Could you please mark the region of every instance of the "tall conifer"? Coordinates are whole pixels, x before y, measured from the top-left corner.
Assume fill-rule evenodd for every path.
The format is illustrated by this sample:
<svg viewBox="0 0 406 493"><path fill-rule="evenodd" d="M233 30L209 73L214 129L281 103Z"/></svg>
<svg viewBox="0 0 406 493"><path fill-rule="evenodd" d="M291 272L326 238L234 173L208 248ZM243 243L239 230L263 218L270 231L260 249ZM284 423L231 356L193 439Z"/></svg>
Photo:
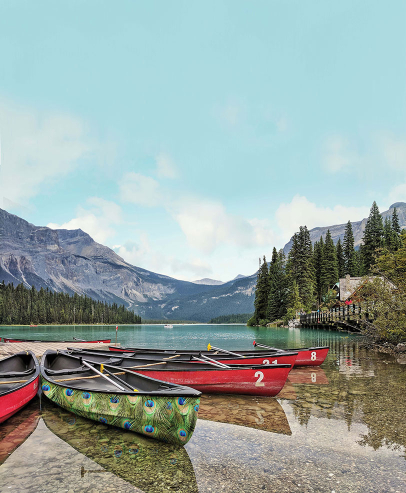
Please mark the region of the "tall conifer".
<svg viewBox="0 0 406 493"><path fill-rule="evenodd" d="M369 273L372 265L374 264L377 248L380 248L383 244L384 232L382 218L380 214L379 209L375 201L374 201L370 210L370 213L364 231L362 252L363 272L365 274Z"/></svg>
<svg viewBox="0 0 406 493"><path fill-rule="evenodd" d="M397 250L401 247L402 243L401 238L401 228L399 222L399 220L396 207L393 209L391 221L393 233L392 238L392 250Z"/></svg>
<svg viewBox="0 0 406 493"><path fill-rule="evenodd" d="M355 264L356 260L355 257L354 242L354 238L351 221L348 221L346 226L345 231L343 242L343 249L344 265L345 275L349 274L351 276L357 276L357 269Z"/></svg>
<svg viewBox="0 0 406 493"><path fill-rule="evenodd" d="M293 236L293 243L291 251L289 252L287 268L290 280L291 289L294 281L297 283L299 291L299 295L303 303L307 309L310 309L315 299L315 275L313 257L313 250L309 232L306 226L301 226L298 233Z"/></svg>
<svg viewBox="0 0 406 493"><path fill-rule="evenodd" d="M272 267L272 273L270 276L270 280L268 304L268 319L272 321L283 318L286 312L287 302L287 282L285 270L285 256L282 249L280 250Z"/></svg>
<svg viewBox="0 0 406 493"><path fill-rule="evenodd" d="M269 270L265 255L263 258L263 262L259 269L258 273L254 305L255 309L254 316L256 323L258 323L262 320L265 320L267 316L268 301L269 295Z"/></svg>
<svg viewBox="0 0 406 493"><path fill-rule="evenodd" d="M346 273L345 270L345 262L343 249L340 237L336 245L336 250L338 269L338 275L339 279L344 278Z"/></svg>
<svg viewBox="0 0 406 493"><path fill-rule="evenodd" d="M394 231L392 227L392 223L388 216L386 217L384 221L383 228L384 236L383 240L383 244L387 249L392 250L395 248L396 242Z"/></svg>
<svg viewBox="0 0 406 493"><path fill-rule="evenodd" d="M330 231L328 230L326 235L324 248L323 263L321 269L321 285L322 295L326 294L329 289L338 281L338 265L336 252L333 240L332 239Z"/></svg>
<svg viewBox="0 0 406 493"><path fill-rule="evenodd" d="M315 242L313 250L314 267L315 273L315 288L318 305L320 305L321 301L321 268L323 263L324 247L324 243L322 235L319 242Z"/></svg>

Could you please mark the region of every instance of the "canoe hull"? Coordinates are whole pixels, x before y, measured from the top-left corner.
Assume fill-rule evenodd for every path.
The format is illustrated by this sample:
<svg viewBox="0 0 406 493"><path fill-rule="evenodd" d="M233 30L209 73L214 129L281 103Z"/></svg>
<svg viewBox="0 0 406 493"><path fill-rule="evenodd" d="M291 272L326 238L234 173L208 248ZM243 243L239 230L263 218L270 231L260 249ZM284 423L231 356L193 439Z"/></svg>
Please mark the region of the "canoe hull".
<svg viewBox="0 0 406 493"><path fill-rule="evenodd" d="M326 358L329 351L329 347L323 347L321 348L313 348L298 350L298 355L296 359L295 366L319 366L323 363Z"/></svg>
<svg viewBox="0 0 406 493"><path fill-rule="evenodd" d="M6 420L16 413L32 400L35 396L38 390L39 381L39 377L35 378L37 379L31 381L26 385L19 389L1 396L0 397L0 424Z"/></svg>
<svg viewBox="0 0 406 493"><path fill-rule="evenodd" d="M157 379L188 386L205 393L217 393L238 394L262 396L274 396L278 394L283 387L289 374L290 368L273 367L272 365L263 365L259 368L254 368L226 370L219 370L217 369L200 371L198 370L163 370L153 369L137 370L138 373Z"/></svg>
<svg viewBox="0 0 406 493"><path fill-rule="evenodd" d="M157 396L114 394L99 392L85 391L70 388L50 382L42 377L41 383L43 393L51 400L63 408L80 416L128 430L163 441L179 445L184 445L188 442L192 435L196 424L200 401L200 397L184 396Z"/></svg>

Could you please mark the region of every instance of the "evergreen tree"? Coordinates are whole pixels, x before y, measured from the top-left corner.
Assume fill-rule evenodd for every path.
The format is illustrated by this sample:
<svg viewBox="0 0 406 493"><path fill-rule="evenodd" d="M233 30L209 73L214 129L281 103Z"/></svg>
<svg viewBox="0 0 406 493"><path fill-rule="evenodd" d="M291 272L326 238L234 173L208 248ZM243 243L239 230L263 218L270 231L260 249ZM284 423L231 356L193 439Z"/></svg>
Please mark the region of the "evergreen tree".
<svg viewBox="0 0 406 493"><path fill-rule="evenodd" d="M401 234L401 230L399 222L399 220L396 207L393 209L392 216L392 227L395 232L399 235Z"/></svg>
<svg viewBox="0 0 406 493"><path fill-rule="evenodd" d="M255 294L255 298L254 305L255 309L254 314L254 318L257 324L262 322L260 321L265 321L267 316L268 303L269 293L269 273L268 266L265 255L263 258L263 262L258 271L257 282Z"/></svg>
<svg viewBox="0 0 406 493"><path fill-rule="evenodd" d="M391 221L393 233L392 240L392 249L393 251L397 250L402 246L401 233L401 228L399 222L399 220L396 207L393 209Z"/></svg>
<svg viewBox="0 0 406 493"><path fill-rule="evenodd" d="M336 251L338 267L338 275L339 279L340 279L344 278L346 274L345 270L345 262L343 248L341 243L341 239L339 239L336 245Z"/></svg>
<svg viewBox="0 0 406 493"><path fill-rule="evenodd" d="M324 249L324 243L322 235L319 242L315 242L313 252L313 259L315 275L315 288L318 306L320 305L321 301L321 268L323 263Z"/></svg>
<svg viewBox="0 0 406 493"><path fill-rule="evenodd" d="M313 254L313 250L309 232L306 226L301 226L298 233L293 236L292 248L289 253L287 267L291 289L293 289L293 282L297 283L299 291L299 295L306 309L310 309L315 300L315 275Z"/></svg>
<svg viewBox="0 0 406 493"><path fill-rule="evenodd" d="M370 273L371 267L374 263L377 249L383 246L384 231L382 219L376 202L374 201L370 210L370 213L364 231L362 252L363 270L365 274Z"/></svg>
<svg viewBox="0 0 406 493"><path fill-rule="evenodd" d="M353 262L353 276L355 277L359 277L363 275L363 271L362 254L362 244L359 249L354 251Z"/></svg>
<svg viewBox="0 0 406 493"><path fill-rule="evenodd" d="M398 234L394 231L392 225L392 221L388 218L390 217L386 217L384 221L383 232L384 230L383 246L387 249L391 251L393 251L397 249L398 243Z"/></svg>
<svg viewBox="0 0 406 493"><path fill-rule="evenodd" d="M295 279L292 283L289 295L288 304L288 309L285 316L287 321L296 318L297 314L303 309L303 303L299 293L299 287Z"/></svg>
<svg viewBox="0 0 406 493"><path fill-rule="evenodd" d="M334 244L329 230L328 229L326 236L324 248L323 262L321 268L321 290L322 296L326 294L329 289L338 281L338 265L336 252Z"/></svg>
<svg viewBox="0 0 406 493"><path fill-rule="evenodd" d="M346 226L345 231L343 242L343 247L344 267L345 273L344 275L348 274L351 276L356 276L357 274L354 245L354 238L351 221L348 221Z"/></svg>
<svg viewBox="0 0 406 493"><path fill-rule="evenodd" d="M283 318L285 316L287 304L287 282L285 270L285 256L282 249L280 250L273 265L271 262L270 275L270 280L268 304L268 319L272 321Z"/></svg>
<svg viewBox="0 0 406 493"><path fill-rule="evenodd" d="M272 252L271 263L270 261L270 266L269 271L270 269L270 274L271 276L272 268L274 266L278 259L278 253L275 247L274 247Z"/></svg>

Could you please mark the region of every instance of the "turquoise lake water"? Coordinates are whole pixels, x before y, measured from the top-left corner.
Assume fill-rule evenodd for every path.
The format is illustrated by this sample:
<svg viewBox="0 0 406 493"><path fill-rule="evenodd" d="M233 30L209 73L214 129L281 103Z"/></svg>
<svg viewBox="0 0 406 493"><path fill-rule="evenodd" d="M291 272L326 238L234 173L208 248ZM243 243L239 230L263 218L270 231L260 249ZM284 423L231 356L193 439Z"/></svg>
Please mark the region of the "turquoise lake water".
<svg viewBox="0 0 406 493"><path fill-rule="evenodd" d="M272 329L267 329L242 325L203 325L191 324L189 325L174 325L172 329L164 329L164 325L147 325L119 326L117 334L117 342L124 346L183 349L205 349L208 344L226 349L248 350L253 348L253 341L277 347L288 348L323 345L329 345L331 341L356 340L360 337L348 334L307 329L298 330L282 328ZM0 337L11 337L44 340L72 340L76 338L88 340L110 338L115 344L116 336L115 326L50 326L28 327L9 327L1 326L0 331Z"/></svg>
<svg viewBox="0 0 406 493"><path fill-rule="evenodd" d="M406 359L378 353L362 348L363 337L335 331L249 328L242 325L183 325L168 329L143 325L119 327L118 342L127 346L203 349L209 344L226 349L250 349L253 341L283 348L330 345L329 356L320 368L293 368L282 392L275 398L229 395L203 395L196 429L189 443L181 449L138 436L134 433L105 426L71 414L52 404L45 397L39 398L0 426L0 491L27 492L177 492L186 493L223 491L229 493L239 492L314 493L404 493L406 489ZM47 339L96 338L115 337L115 326L1 328L0 335Z"/></svg>

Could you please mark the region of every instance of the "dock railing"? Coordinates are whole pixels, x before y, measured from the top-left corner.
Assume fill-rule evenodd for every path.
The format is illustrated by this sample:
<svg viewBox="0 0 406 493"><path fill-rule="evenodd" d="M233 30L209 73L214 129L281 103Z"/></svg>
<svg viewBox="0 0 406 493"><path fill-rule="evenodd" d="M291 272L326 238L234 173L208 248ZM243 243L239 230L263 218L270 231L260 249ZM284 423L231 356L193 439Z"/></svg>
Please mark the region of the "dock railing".
<svg viewBox="0 0 406 493"><path fill-rule="evenodd" d="M300 322L303 327L322 328L332 328L340 330L346 330L359 331L361 320L371 321L371 320L367 304L357 303L359 304L352 303L352 304L343 306L335 307L327 311L313 311L310 313L300 315Z"/></svg>

